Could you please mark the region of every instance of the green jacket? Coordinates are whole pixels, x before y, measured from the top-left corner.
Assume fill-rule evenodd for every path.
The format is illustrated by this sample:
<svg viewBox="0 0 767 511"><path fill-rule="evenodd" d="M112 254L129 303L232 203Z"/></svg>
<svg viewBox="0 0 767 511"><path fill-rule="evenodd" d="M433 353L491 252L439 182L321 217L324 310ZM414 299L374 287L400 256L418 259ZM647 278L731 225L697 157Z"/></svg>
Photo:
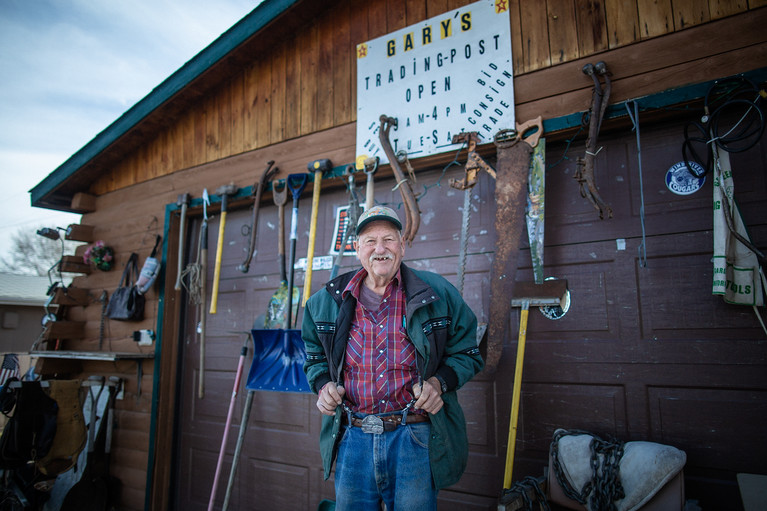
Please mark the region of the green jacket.
<svg viewBox="0 0 767 511"><path fill-rule="evenodd" d="M424 381L438 373L446 383L448 390L442 396L444 407L436 414L431 415L432 434L429 447L432 474L436 488L443 488L457 483L466 467L468 456L468 442L464 416L455 392L482 369L484 365L477 346L476 331L477 323L475 315L465 303L456 289L443 277L431 272L412 270L402 263L401 274L405 289L407 330L409 338L416 348L418 371ZM328 283L307 301L302 324L302 336L306 346L306 360L304 368L311 389L316 393L329 381L338 382L342 374L347 341L357 302L349 292L344 300L342 293L355 271L340 276ZM323 461L325 479L329 478L336 455L343 410L339 405L334 416L323 416L320 438L320 450Z"/></svg>

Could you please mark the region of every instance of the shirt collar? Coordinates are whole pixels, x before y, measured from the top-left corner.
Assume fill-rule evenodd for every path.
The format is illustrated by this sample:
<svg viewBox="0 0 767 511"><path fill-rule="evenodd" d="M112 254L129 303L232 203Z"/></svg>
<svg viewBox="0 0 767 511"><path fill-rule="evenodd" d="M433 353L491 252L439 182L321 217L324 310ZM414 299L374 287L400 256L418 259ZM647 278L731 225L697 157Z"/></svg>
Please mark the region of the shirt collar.
<svg viewBox="0 0 767 511"><path fill-rule="evenodd" d="M367 270L363 267L354 275L342 292L342 296L346 299L347 294L351 293L356 300L359 300L360 286L364 285L364 281L368 274ZM400 287L402 282L401 275L401 267L400 267L392 280L395 286Z"/></svg>

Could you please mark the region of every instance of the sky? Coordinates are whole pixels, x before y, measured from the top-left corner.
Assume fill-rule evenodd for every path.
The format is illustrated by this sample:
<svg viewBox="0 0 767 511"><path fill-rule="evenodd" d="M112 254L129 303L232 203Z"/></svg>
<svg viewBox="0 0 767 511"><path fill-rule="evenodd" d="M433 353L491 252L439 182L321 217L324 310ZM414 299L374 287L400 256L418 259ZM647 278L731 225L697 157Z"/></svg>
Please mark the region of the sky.
<svg viewBox="0 0 767 511"><path fill-rule="evenodd" d="M29 191L143 97L257 6L259 0L132 0L127 2L107 0L0 0L0 169L0 187L3 191L0 228L0 256L6 255L12 246L12 236L21 229L36 230L39 226L64 227L80 221L80 216L31 206Z"/></svg>

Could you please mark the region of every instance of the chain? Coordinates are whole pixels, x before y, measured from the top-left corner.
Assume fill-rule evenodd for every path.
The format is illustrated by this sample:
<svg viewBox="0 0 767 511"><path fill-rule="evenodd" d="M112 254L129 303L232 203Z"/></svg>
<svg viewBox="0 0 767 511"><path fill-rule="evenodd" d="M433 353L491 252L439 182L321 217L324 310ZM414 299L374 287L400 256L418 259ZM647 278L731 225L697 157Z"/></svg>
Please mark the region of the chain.
<svg viewBox="0 0 767 511"><path fill-rule="evenodd" d="M591 511L616 511L615 501L623 499L625 495L620 478L620 469L619 464L624 452L624 443L615 439L607 441L591 433L580 430L561 430L555 433L550 449L553 467L557 481L567 497L587 507ZM558 447L559 440L566 435L587 435L591 437L590 446L591 453L590 464L592 471L592 479L585 484L581 492L576 491L570 484L563 472L559 458Z"/></svg>
<svg viewBox="0 0 767 511"><path fill-rule="evenodd" d="M513 493L520 495L524 504L524 508L519 508L528 511L551 511L548 500L540 487L536 478L531 476L528 476L520 481L514 483L510 489L504 491L504 496ZM536 498L533 502L528 492L531 488ZM538 504L537 508L532 507L534 502Z"/></svg>

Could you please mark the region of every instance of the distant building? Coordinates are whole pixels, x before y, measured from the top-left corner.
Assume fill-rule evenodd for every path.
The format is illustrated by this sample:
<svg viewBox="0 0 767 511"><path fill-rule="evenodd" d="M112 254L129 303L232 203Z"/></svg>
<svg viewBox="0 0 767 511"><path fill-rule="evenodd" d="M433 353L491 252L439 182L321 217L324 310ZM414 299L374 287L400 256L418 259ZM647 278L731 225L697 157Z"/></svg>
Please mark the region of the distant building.
<svg viewBox="0 0 767 511"><path fill-rule="evenodd" d="M42 331L42 319L46 313L44 307L48 298L46 294L50 284L48 278L44 276L19 275L6 273L0 273L0 353L27 353Z"/></svg>

